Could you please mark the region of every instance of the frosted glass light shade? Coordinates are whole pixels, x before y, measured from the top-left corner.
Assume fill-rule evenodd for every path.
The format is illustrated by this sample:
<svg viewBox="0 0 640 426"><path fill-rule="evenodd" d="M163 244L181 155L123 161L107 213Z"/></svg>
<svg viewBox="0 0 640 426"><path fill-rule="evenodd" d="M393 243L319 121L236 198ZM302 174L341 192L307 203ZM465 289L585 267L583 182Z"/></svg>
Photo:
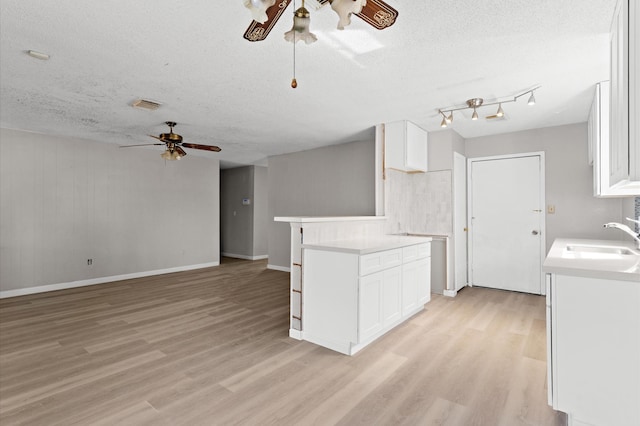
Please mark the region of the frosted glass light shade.
<svg viewBox="0 0 640 426"><path fill-rule="evenodd" d="M294 13L293 26L291 30L286 32L284 35L285 40L294 43L301 40L305 41L306 44L310 44L316 41L317 37L309 31L310 21L309 13L305 9L301 8Z"/></svg>
<svg viewBox="0 0 640 426"><path fill-rule="evenodd" d="M366 5L366 0L333 0L331 3L331 8L338 14L339 18L337 29L342 30L351 23L350 15L354 13L356 14L361 12L363 7Z"/></svg>
<svg viewBox="0 0 640 426"><path fill-rule="evenodd" d="M250 10L252 14L253 19L259 23L263 23L267 21L268 17L265 11L270 7L275 4L275 0L243 0L244 6Z"/></svg>
<svg viewBox="0 0 640 426"><path fill-rule="evenodd" d="M180 160L181 156L178 152L174 151L172 152L168 149L161 154L162 158L166 160L171 161Z"/></svg>

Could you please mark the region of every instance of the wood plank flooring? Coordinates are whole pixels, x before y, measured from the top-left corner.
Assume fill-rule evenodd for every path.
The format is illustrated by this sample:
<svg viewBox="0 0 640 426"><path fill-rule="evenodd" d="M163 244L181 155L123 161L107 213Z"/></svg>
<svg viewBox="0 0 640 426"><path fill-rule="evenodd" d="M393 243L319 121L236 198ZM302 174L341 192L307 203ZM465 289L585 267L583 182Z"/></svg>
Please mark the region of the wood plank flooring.
<svg viewBox="0 0 640 426"><path fill-rule="evenodd" d="M425 310L351 358L288 336L289 274L266 269L266 261L249 262L225 258L219 267L0 300L0 425L310 425L565 425L566 417L546 405L545 303L543 297L479 288L466 288L454 299L435 295Z"/></svg>

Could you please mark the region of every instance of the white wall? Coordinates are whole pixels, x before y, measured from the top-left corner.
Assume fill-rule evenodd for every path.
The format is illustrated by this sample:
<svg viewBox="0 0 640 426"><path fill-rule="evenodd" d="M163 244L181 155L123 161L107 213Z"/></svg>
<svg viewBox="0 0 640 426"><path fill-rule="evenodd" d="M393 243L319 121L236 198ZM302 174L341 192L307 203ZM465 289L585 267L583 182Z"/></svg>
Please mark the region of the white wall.
<svg viewBox="0 0 640 426"><path fill-rule="evenodd" d="M161 159L159 150L135 148L121 149L111 144L4 129L0 129L0 292L5 296L110 280L116 278L219 264L219 161L189 155L180 161L166 162ZM89 258L93 259L93 266L86 265Z"/></svg>
<svg viewBox="0 0 640 426"><path fill-rule="evenodd" d="M268 217L269 223L268 246L269 265L285 268L290 267L290 227L288 223L274 222L273 218L279 216L362 216L375 215L375 192L374 188L375 142L371 140L336 145L300 152L269 157L268 174Z"/></svg>
<svg viewBox="0 0 640 426"><path fill-rule="evenodd" d="M468 158L541 151L545 151L546 191L546 204L555 206L555 214L546 214L546 242L548 251L554 239L560 237L622 240L624 235L602 227L608 221L620 221L623 213L622 199L601 199L593 197L592 180L592 167L588 165L587 150L587 123L575 124L467 139L465 152Z"/></svg>

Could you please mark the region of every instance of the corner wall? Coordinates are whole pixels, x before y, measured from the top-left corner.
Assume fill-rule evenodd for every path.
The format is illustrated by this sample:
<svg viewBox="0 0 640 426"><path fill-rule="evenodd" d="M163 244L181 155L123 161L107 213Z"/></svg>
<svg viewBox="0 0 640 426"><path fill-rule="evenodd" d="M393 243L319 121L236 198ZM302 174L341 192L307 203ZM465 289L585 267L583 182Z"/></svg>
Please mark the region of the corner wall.
<svg viewBox="0 0 640 426"><path fill-rule="evenodd" d="M270 267L289 269L290 264L290 227L288 223L273 222L273 218L280 216L364 216L375 215L375 142L371 140L336 145L295 153L269 157L268 174L268 254Z"/></svg>
<svg viewBox="0 0 640 426"><path fill-rule="evenodd" d="M4 129L0 129L0 296L4 297L134 277L219 264L219 161L190 155L181 161L165 162L159 156L159 150L138 148L120 149L113 144Z"/></svg>

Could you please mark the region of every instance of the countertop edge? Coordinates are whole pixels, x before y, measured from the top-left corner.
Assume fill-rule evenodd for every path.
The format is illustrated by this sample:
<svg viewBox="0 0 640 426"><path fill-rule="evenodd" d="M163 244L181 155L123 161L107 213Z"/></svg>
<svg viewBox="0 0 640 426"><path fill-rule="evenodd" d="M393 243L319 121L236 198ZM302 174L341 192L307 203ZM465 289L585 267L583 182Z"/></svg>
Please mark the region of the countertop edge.
<svg viewBox="0 0 640 426"><path fill-rule="evenodd" d="M361 255L383 251L396 249L433 241L431 237L397 236L389 236L389 238L383 238L371 240L342 240L317 243L302 244L303 249L327 251L346 253Z"/></svg>
<svg viewBox="0 0 640 426"><path fill-rule="evenodd" d="M275 222L303 223L311 223L334 222L362 221L386 220L388 218L385 216L329 216L320 217L304 216L294 217L278 216L273 218Z"/></svg>

